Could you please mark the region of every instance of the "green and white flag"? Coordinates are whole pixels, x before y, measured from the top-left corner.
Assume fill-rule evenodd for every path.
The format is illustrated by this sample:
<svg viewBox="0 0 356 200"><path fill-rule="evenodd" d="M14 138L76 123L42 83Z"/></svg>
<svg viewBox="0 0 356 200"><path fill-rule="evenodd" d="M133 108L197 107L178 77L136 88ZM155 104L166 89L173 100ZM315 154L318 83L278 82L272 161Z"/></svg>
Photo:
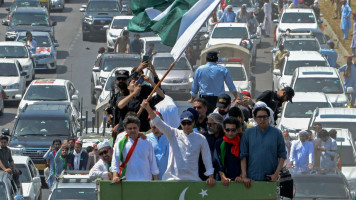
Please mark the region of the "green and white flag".
<svg viewBox="0 0 356 200"><path fill-rule="evenodd" d="M161 9L163 10L169 6L175 0L132 0L130 1L130 5L132 12L135 14L133 15L138 15L139 13L144 12L146 8L155 7L160 10Z"/></svg>

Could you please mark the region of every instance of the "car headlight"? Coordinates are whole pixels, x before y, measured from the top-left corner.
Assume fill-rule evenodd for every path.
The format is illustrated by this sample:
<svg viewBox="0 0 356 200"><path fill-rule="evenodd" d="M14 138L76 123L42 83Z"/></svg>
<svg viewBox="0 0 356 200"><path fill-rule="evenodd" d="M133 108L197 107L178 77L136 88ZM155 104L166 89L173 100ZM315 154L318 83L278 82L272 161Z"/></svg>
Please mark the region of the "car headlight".
<svg viewBox="0 0 356 200"><path fill-rule="evenodd" d="M110 34L109 32L109 36L112 37L117 38L119 36L111 33Z"/></svg>
<svg viewBox="0 0 356 200"><path fill-rule="evenodd" d="M89 23L87 24L92 24L93 20L93 17L91 16L86 17L84 18L84 22Z"/></svg>
<svg viewBox="0 0 356 200"><path fill-rule="evenodd" d="M15 84L10 85L5 88L9 89L19 89L19 83L15 83Z"/></svg>
<svg viewBox="0 0 356 200"><path fill-rule="evenodd" d="M28 70L29 69L31 65L23 65L22 67L24 70Z"/></svg>
<svg viewBox="0 0 356 200"><path fill-rule="evenodd" d="M9 37L16 37L16 32L14 31L10 31L12 32L6 32L6 36Z"/></svg>
<svg viewBox="0 0 356 200"><path fill-rule="evenodd" d="M193 82L194 78L193 77L189 77L188 80L188 82L191 82L189 83Z"/></svg>
<svg viewBox="0 0 356 200"><path fill-rule="evenodd" d="M102 86L104 86L106 82L107 78L103 77L99 77L99 81Z"/></svg>

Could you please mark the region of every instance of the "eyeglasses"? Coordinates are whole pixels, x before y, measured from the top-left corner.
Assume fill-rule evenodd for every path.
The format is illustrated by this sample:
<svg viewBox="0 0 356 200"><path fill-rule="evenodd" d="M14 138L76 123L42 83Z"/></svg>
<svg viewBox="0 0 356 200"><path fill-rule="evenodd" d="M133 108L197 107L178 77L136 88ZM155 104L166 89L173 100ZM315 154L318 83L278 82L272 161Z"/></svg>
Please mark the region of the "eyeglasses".
<svg viewBox="0 0 356 200"><path fill-rule="evenodd" d="M126 81L127 79L126 78L122 78L118 77L117 80L120 81Z"/></svg>
<svg viewBox="0 0 356 200"><path fill-rule="evenodd" d="M227 128L226 127L225 132L234 132L238 129L235 128L233 128L231 129Z"/></svg>
<svg viewBox="0 0 356 200"><path fill-rule="evenodd" d="M108 150L105 150L101 152L100 151L99 156L101 156L108 153Z"/></svg>
<svg viewBox="0 0 356 200"><path fill-rule="evenodd" d="M207 123L207 127L208 125L209 127L216 124L217 123Z"/></svg>
<svg viewBox="0 0 356 200"><path fill-rule="evenodd" d="M192 125L192 122L188 121L185 121L181 122L181 125L184 126L188 125Z"/></svg>
<svg viewBox="0 0 356 200"><path fill-rule="evenodd" d="M261 116L257 116L255 117L256 119L265 120L269 118L269 116L268 115L265 115Z"/></svg>

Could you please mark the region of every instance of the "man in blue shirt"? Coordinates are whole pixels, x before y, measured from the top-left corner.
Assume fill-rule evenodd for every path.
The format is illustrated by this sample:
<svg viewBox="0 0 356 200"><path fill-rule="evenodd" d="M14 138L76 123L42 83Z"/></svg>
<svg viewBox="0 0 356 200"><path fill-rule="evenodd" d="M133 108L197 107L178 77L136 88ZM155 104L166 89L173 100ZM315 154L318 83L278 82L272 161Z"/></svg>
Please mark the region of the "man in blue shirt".
<svg viewBox="0 0 356 200"><path fill-rule="evenodd" d="M320 52L326 56L329 63L331 67L337 68L336 67L336 63L338 55L338 54L334 49L334 45L335 45L333 41L331 40L330 39L327 43L328 45L328 49L321 49Z"/></svg>
<svg viewBox="0 0 356 200"><path fill-rule="evenodd" d="M280 130L274 127L270 126L268 120L270 116L270 113L268 109L264 107L258 107L253 111L254 118L257 123L257 126L247 129L243 135L240 145L241 173L242 181L248 189L250 186L251 180L260 181L266 181L268 180L274 182L278 179L280 170L281 170L286 159L286 152L284 139Z"/></svg>
<svg viewBox="0 0 356 200"><path fill-rule="evenodd" d="M49 175L47 180L49 188L49 189L51 188L55 178L55 157L57 152L58 152L61 145L61 140L59 139L55 139L54 141L53 139L52 145L43 157L45 159L50 162L50 170Z"/></svg>
<svg viewBox="0 0 356 200"><path fill-rule="evenodd" d="M208 51L206 58L207 64L203 65L198 68L195 73L190 94L191 94L191 98L187 101L192 103L194 99L198 96L198 91L201 98L203 98L207 101L208 105L208 109L207 114L210 114L215 109L218 98L218 96L225 93L225 89L224 84L225 82L229 90L235 97L233 101L237 100L238 94L236 88L233 82L229 72L226 68L216 63L218 60L218 53L214 51Z"/></svg>
<svg viewBox="0 0 356 200"><path fill-rule="evenodd" d="M305 170L309 168L312 168L313 164L313 149L314 151L313 143L307 140L308 138L307 133L306 131L302 131L300 132L299 133L299 141L294 141L292 144L290 154L290 167L293 167L298 168L302 170Z"/></svg>

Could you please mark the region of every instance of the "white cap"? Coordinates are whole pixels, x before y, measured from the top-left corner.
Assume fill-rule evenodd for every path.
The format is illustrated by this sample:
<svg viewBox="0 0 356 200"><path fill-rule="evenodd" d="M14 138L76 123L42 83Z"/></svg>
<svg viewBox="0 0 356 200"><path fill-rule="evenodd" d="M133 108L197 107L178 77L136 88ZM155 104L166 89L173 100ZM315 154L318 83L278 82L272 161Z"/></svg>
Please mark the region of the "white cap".
<svg viewBox="0 0 356 200"><path fill-rule="evenodd" d="M104 141L99 143L98 146L98 150L99 150L105 147L111 147L109 141L108 140L104 140Z"/></svg>

